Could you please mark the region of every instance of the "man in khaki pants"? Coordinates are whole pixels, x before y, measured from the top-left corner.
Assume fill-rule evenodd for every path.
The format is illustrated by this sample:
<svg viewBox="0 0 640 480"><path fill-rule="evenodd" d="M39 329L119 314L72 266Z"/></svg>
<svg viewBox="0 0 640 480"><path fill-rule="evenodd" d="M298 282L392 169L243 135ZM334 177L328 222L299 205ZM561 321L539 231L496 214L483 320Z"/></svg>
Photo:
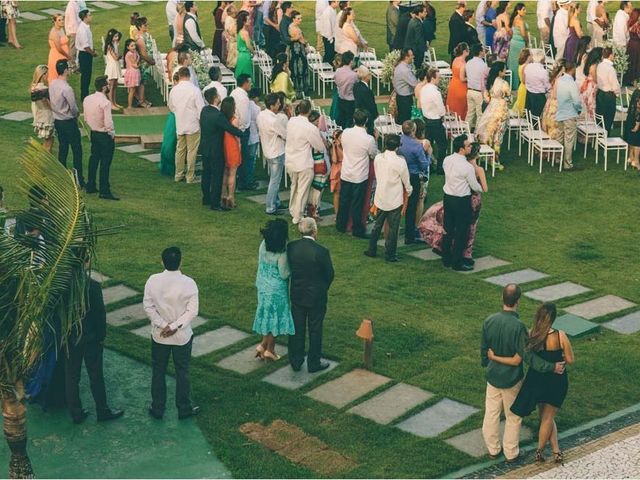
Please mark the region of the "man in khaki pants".
<svg viewBox="0 0 640 480"><path fill-rule="evenodd" d="M481 44L474 44L471 48L471 57L467 62L465 69L467 80L467 113L466 120L469 124L471 130L474 131L476 125L482 113L482 105L484 98L485 87L489 69L485 62L485 55L484 50Z"/></svg>
<svg viewBox="0 0 640 480"><path fill-rule="evenodd" d="M486 376L487 382L485 405L485 413L482 430L484 440L491 458L497 458L503 450L507 462L514 462L519 457L519 437L522 418L512 413L510 408L519 393L524 375L522 362L523 358L534 370L542 372L554 372L560 375L564 370L564 362L550 363L524 349L528 335L525 325L520 321L517 311L522 291L517 284L507 284L503 290L503 311L487 318L482 326L481 359L482 366L487 368ZM489 348L498 356L510 357L519 356L521 362L516 366L506 365L491 361L488 357ZM506 418L503 440L500 440L500 415L503 410Z"/></svg>

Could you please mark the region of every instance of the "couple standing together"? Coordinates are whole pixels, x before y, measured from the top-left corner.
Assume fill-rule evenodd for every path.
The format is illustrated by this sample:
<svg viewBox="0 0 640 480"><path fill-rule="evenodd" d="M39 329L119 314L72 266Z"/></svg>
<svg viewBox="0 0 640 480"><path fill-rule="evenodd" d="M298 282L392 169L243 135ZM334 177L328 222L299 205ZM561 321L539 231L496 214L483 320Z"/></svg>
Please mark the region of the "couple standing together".
<svg viewBox="0 0 640 480"><path fill-rule="evenodd" d="M317 226L315 220L309 217L303 217L298 224L301 239L288 243L288 223L282 219L270 220L261 231L263 239L259 249L259 259L256 280L258 303L253 328L256 333L263 335L262 341L256 348L256 355L265 360L275 361L280 358L275 351L275 337L282 335L289 335L288 348L289 362L294 371L300 371L305 360L305 340L307 327L309 331L309 347L307 359L307 369L311 373L323 370L329 367L329 362L322 362L322 326L327 307L327 294L334 277L334 271L329 250L317 243Z"/></svg>

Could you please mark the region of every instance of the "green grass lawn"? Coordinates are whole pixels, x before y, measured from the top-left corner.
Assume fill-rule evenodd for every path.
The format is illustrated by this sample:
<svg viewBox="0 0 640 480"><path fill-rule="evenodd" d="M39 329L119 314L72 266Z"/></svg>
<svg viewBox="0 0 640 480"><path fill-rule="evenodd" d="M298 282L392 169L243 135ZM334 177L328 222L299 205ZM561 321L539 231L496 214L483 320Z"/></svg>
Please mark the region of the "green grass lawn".
<svg viewBox="0 0 640 480"><path fill-rule="evenodd" d="M361 365L362 343L353 335L363 317L375 320L375 372L435 392L430 404L446 397L483 409L484 382L479 360L479 335L482 319L500 308L500 289L481 280L493 274L530 267L551 275L526 289L571 280L594 289L582 299L611 293L639 303L637 260L640 254L636 221L640 215L638 174L611 163L608 173L594 164L592 151L584 162L579 154L573 160L585 170L561 174L547 166L542 176L511 152L502 156L507 170L488 182L490 191L484 196L475 256L494 255L513 263L496 271L465 276L443 268L438 262L423 262L405 255L395 266L364 257L365 242L338 234L331 228L321 228L319 241L331 249L336 274L324 328L325 354L341 365L319 382L339 376ZM99 226L124 225L120 234L100 239L97 270L142 291L147 277L161 269L159 255L164 247L177 244L184 252L184 271L199 284L201 314L214 320L197 332L225 324L250 331L256 303L254 284L260 228L266 220L262 207L241 198L238 209L225 215L201 208L199 186L177 184L159 175L155 166L135 156L116 151L110 184L123 201L106 203L91 195L86 200ZM215 368L214 364L236 347L195 359L192 373L194 398L205 409L197 421L216 453L236 477L312 477L318 474L295 465L246 439L237 429L245 422L266 422L279 418L295 424L356 461L359 467L343 474L349 477L438 477L476 461L446 444L443 439L481 426L481 412L435 439L421 439L392 427L384 427L291 392L260 382L265 369L244 377ZM624 336L605 330L598 335L573 341L577 362L570 372L570 394L557 420L560 431L636 403L640 393L639 335ZM34 65L47 61L47 22L24 22L18 29L24 51L3 50L6 68L0 70L0 95L0 111L29 110L28 87ZM6 188L9 207L23 205L15 193L19 171L17 160L31 131L29 124L0 121L0 183ZM381 55L384 50L384 2L356 2L358 21L364 34ZM120 329L109 328L108 347L149 363L149 342ZM151 19L151 29L162 49L168 45L163 1L135 7ZM129 8L94 13L94 39L112 26L127 30ZM445 57L446 21L453 2L438 2L438 52ZM212 38L211 2L199 2L204 38ZM302 4L306 36L313 35L313 2ZM442 177L431 181L428 204L441 199ZM524 298L520 314L528 325L537 304ZM24 3L23 8L28 11L59 5L55 2ZM560 301L560 308L578 302ZM535 428L535 416L525 422ZM89 143L82 144L88 158ZM103 68L99 60L94 72ZM530 26L536 25L531 12Z"/></svg>

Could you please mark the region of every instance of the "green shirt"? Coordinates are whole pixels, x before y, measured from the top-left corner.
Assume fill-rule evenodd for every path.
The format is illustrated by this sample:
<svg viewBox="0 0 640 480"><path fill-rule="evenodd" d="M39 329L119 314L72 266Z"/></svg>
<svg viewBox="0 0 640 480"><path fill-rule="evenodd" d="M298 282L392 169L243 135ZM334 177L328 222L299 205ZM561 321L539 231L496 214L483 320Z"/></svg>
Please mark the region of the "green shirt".
<svg viewBox="0 0 640 480"><path fill-rule="evenodd" d="M517 366L506 365L488 360L488 350L490 347L497 356L511 357L518 353L527 364L536 371L545 372L553 372L555 364L544 360L531 352L526 352L525 347L528 336L527 328L520 320L517 312L506 310L488 317L483 323L480 353L482 366L487 368L486 375L487 382L497 388L504 389L512 387L523 378L523 363Z"/></svg>

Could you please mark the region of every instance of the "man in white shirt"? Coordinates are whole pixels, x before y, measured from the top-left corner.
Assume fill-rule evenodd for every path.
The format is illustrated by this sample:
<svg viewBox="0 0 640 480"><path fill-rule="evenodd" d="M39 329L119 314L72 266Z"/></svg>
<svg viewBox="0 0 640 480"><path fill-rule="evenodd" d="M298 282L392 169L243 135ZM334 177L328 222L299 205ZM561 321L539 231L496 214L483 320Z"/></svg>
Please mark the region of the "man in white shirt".
<svg viewBox="0 0 640 480"><path fill-rule="evenodd" d="M477 122L482 114L483 95L486 88L486 79L489 73L489 69L484 59L485 55L484 50L480 44L474 44L471 48L471 54L472 58L468 60L465 67L465 71L467 78L467 115L466 120L469 124L471 130L473 131Z"/></svg>
<svg viewBox="0 0 640 480"><path fill-rule="evenodd" d="M195 174L195 166L200 140L200 113L205 105L201 91L192 84L188 67L181 67L178 72L179 82L170 90L168 105L169 109L175 114L176 120L177 144L175 161L176 165L175 182L181 182L185 177L185 163L186 165L186 180L187 184L200 183Z"/></svg>
<svg viewBox="0 0 640 480"><path fill-rule="evenodd" d="M483 22L485 21L485 16L489 6L489 2L482 0L479 4L475 14L475 22L477 34L482 46L484 46L486 39L486 28Z"/></svg>
<svg viewBox="0 0 640 480"><path fill-rule="evenodd" d="M423 87L420 93L420 103L426 126L426 137L431 143L437 147L437 174L443 174L442 166L442 162L447 153L447 140L443 122L443 118L446 112L441 92L438 87L440 76L438 70L431 67L427 73L426 79L428 83Z"/></svg>
<svg viewBox="0 0 640 480"><path fill-rule="evenodd" d="M310 188L314 174L312 150L325 152L325 143L321 136L319 129L307 119L312 109L310 100L302 100L298 107L299 114L288 121L286 134L285 167L291 181L291 187L289 205L289 210L294 225L299 223L306 208Z"/></svg>
<svg viewBox="0 0 640 480"><path fill-rule="evenodd" d="M80 83L81 95L81 102L89 93L89 88L91 80L93 59L97 54L93 47L93 39L90 27L93 15L86 9L79 12L79 17L81 21L78 25L76 35L76 47L78 51L78 62L81 75Z"/></svg>
<svg viewBox="0 0 640 480"><path fill-rule="evenodd" d="M199 414L200 407L192 405L190 397L189 365L191 357L193 332L190 324L198 313L199 303L197 286L195 281L181 272L181 250L176 247L169 247L162 252L162 259L165 270L161 273L151 275L145 284L143 304L145 312L151 322L152 350L152 380L151 389L152 403L148 413L155 419L162 419L166 405L166 373L169 357L173 356L176 381L176 404L179 419L184 419Z"/></svg>
<svg viewBox="0 0 640 480"><path fill-rule="evenodd" d="M332 0L322 12L320 16L317 20L317 30L322 38L324 49L323 62L332 64L335 57L335 33L337 14L336 10L337 10L339 2ZM318 4L322 3L320 0Z"/></svg>
<svg viewBox="0 0 640 480"><path fill-rule="evenodd" d="M265 98L266 109L259 113L256 121L263 154L266 160L270 172L268 189L266 199L266 213L270 215L280 215L282 212L278 210L280 202L278 193L284 169L285 151L285 145L287 133L287 126L288 120L286 116L277 115L281 108L281 104L279 96L275 93L270 93Z"/></svg>
<svg viewBox="0 0 640 480"><path fill-rule="evenodd" d="M201 35L198 21L196 1L187 1L183 4L185 5L185 10L183 34L184 37L183 44L192 50L199 51L203 49L205 45Z"/></svg>
<svg viewBox="0 0 640 480"><path fill-rule="evenodd" d="M80 22L79 12L86 9L86 2L82 0L69 0L66 7L64 15L64 31L68 38L68 42L70 57L69 64L72 71L76 69L75 65L77 54L75 43L77 28Z"/></svg>
<svg viewBox="0 0 640 480"><path fill-rule="evenodd" d="M386 221L389 225L389 231L385 240L385 261L390 262L397 262L397 240L400 221L406 210L408 197L412 194L413 190L411 185L407 162L397 154L401 141L399 135L391 134L385 136L385 151L376 156L374 162L374 169L376 173L376 189L374 197L374 204L377 211L376 221L370 237L368 250L363 253L370 257L376 257L379 235Z"/></svg>
<svg viewBox="0 0 640 480"><path fill-rule="evenodd" d="M614 122L616 111L616 96L620 95L621 91L617 73L613 64L614 55L612 47L604 47L602 56L603 60L597 66L596 74L598 90L596 96L596 113L604 117L604 125L607 131L610 131Z"/></svg>
<svg viewBox="0 0 640 480"><path fill-rule="evenodd" d="M237 87L231 92L230 96L234 98L239 129L245 133L240 137L241 143L241 150L242 162L238 170L238 190L256 190L256 185L253 179L255 164L255 159L250 159L249 141L251 117L250 100L248 94L252 87L252 81L248 74L240 74L237 79Z"/></svg>
<svg viewBox="0 0 640 480"><path fill-rule="evenodd" d="M216 88L217 93L221 101L227 97L227 88L220 82L221 74L221 69L216 66L211 66L208 73L211 82L202 89L203 95L205 91L211 88Z"/></svg>
<svg viewBox="0 0 640 480"><path fill-rule="evenodd" d="M538 0L536 12L538 29L540 33L542 41L545 43L549 43L549 38L551 25L551 21L553 17L553 13L552 4L551 0Z"/></svg>
<svg viewBox="0 0 640 480"><path fill-rule="evenodd" d="M166 16L168 23L168 28L171 41L173 45L173 42L175 33L174 30L174 24L178 14L177 9L178 4L178 0L168 0L166 3L165 10Z"/></svg>
<svg viewBox="0 0 640 480"><path fill-rule="evenodd" d="M558 59L564 58L565 45L569 34L569 15L568 11L570 7L571 0L558 0L559 9L556 12L553 24L553 35L554 45L556 49L556 53L555 58Z"/></svg>
<svg viewBox="0 0 640 480"><path fill-rule="evenodd" d="M629 28L628 24L630 15L633 9L631 1L620 1L620 8L615 14L612 30L612 42L618 46L626 48L629 41Z"/></svg>
<svg viewBox="0 0 640 480"><path fill-rule="evenodd" d="M357 109L354 114L355 126L344 130L341 139L343 147L343 160L341 170L340 197L339 206L336 221L336 230L345 234L349 217L352 219L352 233L354 237L367 238L365 225L362 220L362 213L369 175L369 165L378 153L375 139L367 133L366 127L369 116L365 110Z"/></svg>
<svg viewBox="0 0 640 480"><path fill-rule="evenodd" d="M471 190L481 193L482 189L476 178L475 170L465 157L470 153L471 145L466 133L453 139L453 154L444 159L443 166L445 173L444 196L443 200L444 208L444 223L445 235L442 242L443 260L444 267L451 267L457 271L472 271L474 266L464 263L463 255L468 239L469 228L472 220L471 197Z"/></svg>
<svg viewBox="0 0 640 480"><path fill-rule="evenodd" d="M586 13L587 31L587 35L593 37L593 23L596 18L596 10L598 3L603 0L589 0L587 7Z"/></svg>

